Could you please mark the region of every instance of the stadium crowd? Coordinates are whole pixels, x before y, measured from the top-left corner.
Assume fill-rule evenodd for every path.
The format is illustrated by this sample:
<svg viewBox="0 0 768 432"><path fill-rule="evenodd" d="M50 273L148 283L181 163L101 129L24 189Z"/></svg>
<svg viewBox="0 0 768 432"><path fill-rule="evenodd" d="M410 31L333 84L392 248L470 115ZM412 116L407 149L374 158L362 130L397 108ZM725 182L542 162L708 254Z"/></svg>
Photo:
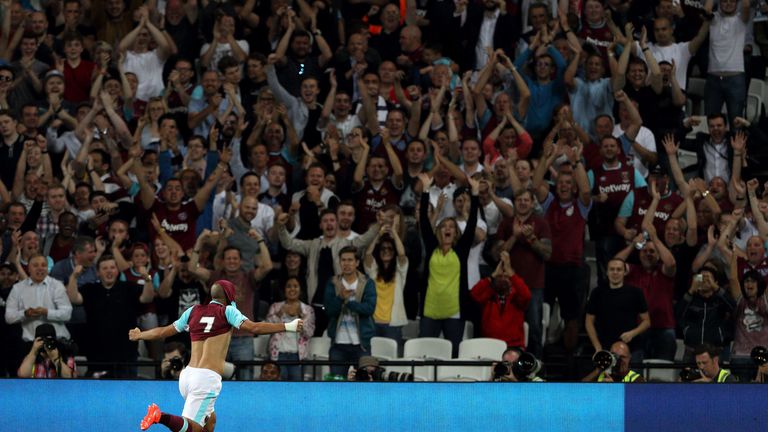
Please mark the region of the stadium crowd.
<svg viewBox="0 0 768 432"><path fill-rule="evenodd" d="M370 352L373 335L403 341L402 327L418 319L419 336L448 338L456 355L469 321L476 337L492 337L541 357L547 338L542 326L545 303L555 307L564 323L560 344L568 356L621 344L631 360L675 358L678 338L685 342L684 358L693 362L702 343L720 347L719 359L749 365L752 347L768 345L767 259L768 204L766 124L752 85L764 84L768 37L768 3L763 0L349 0L0 0L0 234L0 304L4 310L2 376L55 377L75 376L74 347L91 362L88 376L133 377L138 353L126 332L137 325L144 330L173 323L190 306L208 301L211 282L225 278L237 286L237 306L249 319L281 323L303 318L303 332L273 335L267 351L272 361L306 359L313 336L331 337L330 359L355 363ZM167 365L187 350L189 338L182 334L163 343L147 343L147 355ZM253 336L235 329L228 357L234 362L254 360ZM283 378L302 379L299 367L280 367ZM238 379L253 379L249 368L239 368Z"/></svg>

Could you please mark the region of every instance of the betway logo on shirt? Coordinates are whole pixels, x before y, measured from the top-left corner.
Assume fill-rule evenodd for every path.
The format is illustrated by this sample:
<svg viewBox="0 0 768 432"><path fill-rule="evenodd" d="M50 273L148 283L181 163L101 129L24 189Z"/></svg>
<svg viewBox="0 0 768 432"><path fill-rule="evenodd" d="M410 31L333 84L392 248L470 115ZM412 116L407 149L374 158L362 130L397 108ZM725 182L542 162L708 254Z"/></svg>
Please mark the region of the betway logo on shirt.
<svg viewBox="0 0 768 432"><path fill-rule="evenodd" d="M175 224L171 224L169 223L165 220L163 220L161 224L161 225L166 231L171 232L187 232L188 228L188 224L187 223Z"/></svg>
<svg viewBox="0 0 768 432"><path fill-rule="evenodd" d="M685 0L684 5L692 7L698 9L704 9L704 5L701 1L697 0Z"/></svg>
<svg viewBox="0 0 768 432"><path fill-rule="evenodd" d="M666 221L669 219L670 215L665 212L657 211L654 213L654 217ZM642 216L646 214L648 210L644 208L640 208L639 210L638 208L638 213L641 217Z"/></svg>
<svg viewBox="0 0 768 432"><path fill-rule="evenodd" d="M598 189L600 193L605 193L607 194L621 192L630 192L631 185L627 183L620 184L612 184L604 186L600 185Z"/></svg>
<svg viewBox="0 0 768 432"><path fill-rule="evenodd" d="M593 38L588 36L586 39L586 43L596 46L605 47L607 48L610 44L610 42L596 39Z"/></svg>

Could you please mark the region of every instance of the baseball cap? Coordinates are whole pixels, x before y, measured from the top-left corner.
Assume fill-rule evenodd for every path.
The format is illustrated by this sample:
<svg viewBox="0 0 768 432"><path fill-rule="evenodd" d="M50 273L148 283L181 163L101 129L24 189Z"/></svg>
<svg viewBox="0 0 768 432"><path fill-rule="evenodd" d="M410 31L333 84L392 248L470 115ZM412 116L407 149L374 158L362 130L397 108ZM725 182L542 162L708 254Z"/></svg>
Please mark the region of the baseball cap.
<svg viewBox="0 0 768 432"><path fill-rule="evenodd" d="M8 262L2 262L4 263L0 263L0 269L7 269L11 271L13 273L17 273L16 266Z"/></svg>

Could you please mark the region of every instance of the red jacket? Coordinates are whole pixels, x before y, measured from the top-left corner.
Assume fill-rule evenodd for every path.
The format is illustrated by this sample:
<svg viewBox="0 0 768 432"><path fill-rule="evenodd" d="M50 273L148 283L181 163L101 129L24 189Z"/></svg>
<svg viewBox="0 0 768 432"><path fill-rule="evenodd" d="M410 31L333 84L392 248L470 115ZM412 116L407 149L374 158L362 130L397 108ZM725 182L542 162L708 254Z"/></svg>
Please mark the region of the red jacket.
<svg viewBox="0 0 768 432"><path fill-rule="evenodd" d="M491 278L483 278L471 289L470 293L473 299L482 306L482 315L481 332L483 337L495 338L505 341L508 346L524 347L525 343L523 322L525 317L525 312L531 299L531 294L529 288L522 278L515 274L510 278L511 288L510 293L505 297L503 302L491 285Z"/></svg>

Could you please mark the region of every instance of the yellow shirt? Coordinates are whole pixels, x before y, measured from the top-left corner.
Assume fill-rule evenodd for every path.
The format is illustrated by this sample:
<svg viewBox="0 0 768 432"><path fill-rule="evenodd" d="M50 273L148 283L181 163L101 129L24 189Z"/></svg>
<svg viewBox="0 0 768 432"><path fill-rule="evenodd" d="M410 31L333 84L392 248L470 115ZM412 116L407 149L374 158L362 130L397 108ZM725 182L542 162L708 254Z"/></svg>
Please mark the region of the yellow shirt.
<svg viewBox="0 0 768 432"><path fill-rule="evenodd" d="M452 248L445 256L439 249L435 249L430 258L429 263L429 275L425 301L424 315L429 318L436 319L447 319L459 313L460 309L459 295L461 268L459 257Z"/></svg>
<svg viewBox="0 0 768 432"><path fill-rule="evenodd" d="M380 278L376 278L376 305L374 313L374 322L382 324L387 324L391 322L392 307L394 302L395 284L395 277L389 282L385 282Z"/></svg>

